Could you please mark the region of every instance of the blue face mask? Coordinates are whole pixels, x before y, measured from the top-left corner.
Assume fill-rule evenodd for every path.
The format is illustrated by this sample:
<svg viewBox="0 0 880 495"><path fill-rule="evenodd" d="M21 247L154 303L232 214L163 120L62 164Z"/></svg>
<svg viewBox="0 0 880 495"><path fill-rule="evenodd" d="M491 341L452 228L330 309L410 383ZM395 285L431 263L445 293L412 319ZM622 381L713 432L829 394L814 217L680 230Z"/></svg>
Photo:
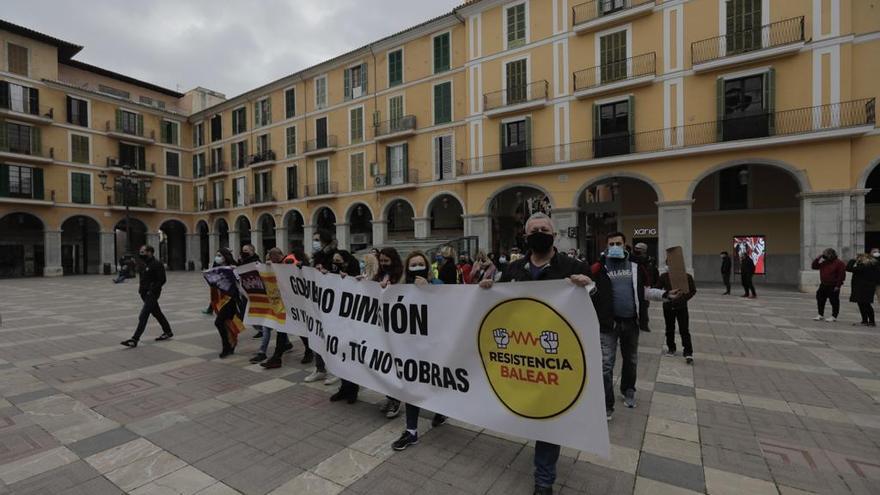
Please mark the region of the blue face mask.
<svg viewBox="0 0 880 495"><path fill-rule="evenodd" d="M626 257L624 248L621 246L609 246L607 250L606 256L610 258L615 258L622 259Z"/></svg>

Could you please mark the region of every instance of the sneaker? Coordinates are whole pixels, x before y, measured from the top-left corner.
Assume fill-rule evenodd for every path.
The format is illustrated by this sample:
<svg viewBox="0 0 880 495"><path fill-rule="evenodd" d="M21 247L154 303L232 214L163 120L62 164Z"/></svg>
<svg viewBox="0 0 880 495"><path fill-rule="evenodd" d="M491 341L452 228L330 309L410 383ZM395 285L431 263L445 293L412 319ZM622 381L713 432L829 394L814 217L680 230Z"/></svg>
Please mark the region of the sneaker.
<svg viewBox="0 0 880 495"><path fill-rule="evenodd" d="M831 316L827 318L824 320L827 322L833 322L837 321L837 318L833 316Z"/></svg>
<svg viewBox="0 0 880 495"><path fill-rule="evenodd" d="M432 427L437 427L446 423L447 417L443 415L437 414L435 414L432 420Z"/></svg>
<svg viewBox="0 0 880 495"><path fill-rule="evenodd" d="M624 403L626 407L630 408L634 408L636 404L635 397L635 389L630 389L625 392L624 397Z"/></svg>
<svg viewBox="0 0 880 495"><path fill-rule="evenodd" d="M535 485L534 488L533 495L553 495L553 492L552 487Z"/></svg>
<svg viewBox="0 0 880 495"><path fill-rule="evenodd" d="M386 399L382 404L380 407L380 413L385 414L390 410L393 399L387 398Z"/></svg>
<svg viewBox="0 0 880 495"><path fill-rule="evenodd" d="M234 350L232 349L228 350L225 350L220 353L219 356L220 359L224 359L229 356L234 354Z"/></svg>
<svg viewBox="0 0 880 495"><path fill-rule="evenodd" d="M316 370L312 373L306 377L305 376L304 382L307 383L315 382L326 378L326 372L320 372Z"/></svg>
<svg viewBox="0 0 880 495"><path fill-rule="evenodd" d="M263 335L262 331L258 332L251 338L256 339L261 339Z"/></svg>
<svg viewBox="0 0 880 495"><path fill-rule="evenodd" d="M213 314L213 310L212 308L208 308L202 311L202 313L206 315L210 315Z"/></svg>
<svg viewBox="0 0 880 495"><path fill-rule="evenodd" d="M672 349L667 349L667 350L665 353L666 356L675 356L676 354L676 350Z"/></svg>
<svg viewBox="0 0 880 495"><path fill-rule="evenodd" d="M333 402L337 402L343 400L347 398L346 395L342 389L340 389L330 397L330 401Z"/></svg>
<svg viewBox="0 0 880 495"><path fill-rule="evenodd" d="M272 358L260 364L260 366L266 369L276 369L282 367L282 360L279 358Z"/></svg>
<svg viewBox="0 0 880 495"><path fill-rule="evenodd" d="M400 401L394 400L391 403L389 408L386 413L386 418L391 419L396 418L400 413L401 405Z"/></svg>
<svg viewBox="0 0 880 495"><path fill-rule="evenodd" d="M266 354L261 352L256 354L250 359L250 363L255 364L260 363L266 360L267 358Z"/></svg>
<svg viewBox="0 0 880 495"><path fill-rule="evenodd" d="M307 349L300 363L303 364L309 364L313 361L313 357L314 355L312 351L308 349Z"/></svg>
<svg viewBox="0 0 880 495"><path fill-rule="evenodd" d="M413 434L408 431L404 431L400 438L394 442L393 442L392 446L393 450L397 451L401 451L412 445L417 445L419 441L417 434Z"/></svg>
<svg viewBox="0 0 880 495"><path fill-rule="evenodd" d="M127 339L129 340L122 341L120 344L127 347L132 348L133 348L137 347L138 343L138 341L133 339Z"/></svg>
<svg viewBox="0 0 880 495"><path fill-rule="evenodd" d="M340 379L334 375L330 374L332 375L328 375L324 381L324 385L326 386L330 386L335 384L339 382Z"/></svg>
<svg viewBox="0 0 880 495"><path fill-rule="evenodd" d="M824 316L823 315L819 315L815 317L814 316L813 321L821 321L825 320Z"/></svg>
<svg viewBox="0 0 880 495"><path fill-rule="evenodd" d="M693 357L691 356L686 356L685 358L686 364L692 365L694 361Z"/></svg>
<svg viewBox="0 0 880 495"><path fill-rule="evenodd" d="M607 421L611 421L613 416L613 410L606 410L606 417Z"/></svg>

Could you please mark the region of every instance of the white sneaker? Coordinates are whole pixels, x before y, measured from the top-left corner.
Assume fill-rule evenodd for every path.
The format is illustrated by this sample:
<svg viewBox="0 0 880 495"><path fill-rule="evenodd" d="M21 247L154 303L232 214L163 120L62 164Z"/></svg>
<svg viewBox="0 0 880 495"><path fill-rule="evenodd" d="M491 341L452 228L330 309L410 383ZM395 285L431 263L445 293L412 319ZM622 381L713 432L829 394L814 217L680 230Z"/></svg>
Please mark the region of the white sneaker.
<svg viewBox="0 0 880 495"><path fill-rule="evenodd" d="M821 321L825 320L824 316L820 315L818 315L812 319L814 320L812 321Z"/></svg>
<svg viewBox="0 0 880 495"><path fill-rule="evenodd" d="M324 381L324 385L327 386L333 385L339 382L339 378L334 375L328 375Z"/></svg>
<svg viewBox="0 0 880 495"><path fill-rule="evenodd" d="M837 319L833 316L829 316L831 317L825 318L825 321L830 322L835 322Z"/></svg>
<svg viewBox="0 0 880 495"><path fill-rule="evenodd" d="M321 372L315 371L306 377L305 376L304 382L309 383L314 382L325 379L327 374L325 373L327 372Z"/></svg>

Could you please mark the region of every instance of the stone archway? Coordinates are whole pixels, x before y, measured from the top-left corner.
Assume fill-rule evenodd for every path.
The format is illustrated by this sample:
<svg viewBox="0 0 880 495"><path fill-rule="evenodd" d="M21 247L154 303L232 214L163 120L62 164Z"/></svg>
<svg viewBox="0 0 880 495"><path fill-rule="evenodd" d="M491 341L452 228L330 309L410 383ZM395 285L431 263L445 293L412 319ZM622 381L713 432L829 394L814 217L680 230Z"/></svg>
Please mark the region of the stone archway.
<svg viewBox="0 0 880 495"><path fill-rule="evenodd" d="M246 215L239 215L234 224L234 234L238 241L232 243L230 247L233 251L233 254L237 257L241 249L241 247L247 244L252 244L251 233L251 221Z"/></svg>
<svg viewBox="0 0 880 495"><path fill-rule="evenodd" d="M210 237L209 228L207 222L201 219L196 226L196 230L198 234L199 244L199 252L198 254L202 269L206 269L210 266L210 262L213 255L210 251Z"/></svg>
<svg viewBox="0 0 880 495"><path fill-rule="evenodd" d="M387 223L387 232L388 240L415 239L415 211L413 206L408 200L401 198L397 198L388 203L384 210L383 216Z"/></svg>
<svg viewBox="0 0 880 495"><path fill-rule="evenodd" d="M0 218L0 278L43 276L46 265L45 223L35 215L25 212L12 212Z"/></svg>
<svg viewBox="0 0 880 495"><path fill-rule="evenodd" d="M429 201L426 211L426 216L428 220L428 231L423 237L432 236L454 239L464 236L464 209L463 202L453 194L443 193L436 196Z"/></svg>
<svg viewBox="0 0 880 495"><path fill-rule="evenodd" d="M266 213L260 216L258 220L258 225L260 240L260 245L261 249L258 249L258 254L264 257L267 252L276 246L275 226L275 220L271 214Z"/></svg>
<svg viewBox="0 0 880 495"><path fill-rule="evenodd" d="M372 225L373 217L372 211L367 204L358 202L351 205L348 210L346 219L348 224L349 232L349 240L350 250L354 252L365 249L372 246L373 229Z"/></svg>
<svg viewBox="0 0 880 495"><path fill-rule="evenodd" d="M136 218L131 218L130 229L125 218L123 218L114 226L116 253L115 260L118 262L120 258L127 255L134 256L137 254L139 248L147 243L147 228L143 221ZM155 249L159 246L153 246Z"/></svg>
<svg viewBox="0 0 880 495"><path fill-rule="evenodd" d="M488 210L491 222L491 241L488 246L493 253L507 253L513 248L517 248L524 252L526 248L523 235L525 223L530 215L540 211L552 216L552 198L543 190L537 186L527 185L516 185L500 190L488 200Z"/></svg>
<svg viewBox="0 0 880 495"><path fill-rule="evenodd" d="M304 218L301 212L293 208L285 214L283 224L286 230L287 245L281 248L288 252L292 252L294 248L304 248Z"/></svg>
<svg viewBox="0 0 880 495"><path fill-rule="evenodd" d="M222 248L231 249L230 242L230 230L227 221L222 217L215 220L215 227L214 231L217 236L217 249ZM211 253L212 258L215 253Z"/></svg>
<svg viewBox="0 0 880 495"><path fill-rule="evenodd" d="M101 274L101 228L99 222L89 216L81 215L75 215L65 220L61 226L61 262L64 275L93 274Z"/></svg>
<svg viewBox="0 0 880 495"><path fill-rule="evenodd" d="M183 222L173 219L165 220L159 227L160 241L158 251L159 259L165 264L168 270L177 271L182 271L186 269L187 254L186 247L186 242L187 229Z"/></svg>

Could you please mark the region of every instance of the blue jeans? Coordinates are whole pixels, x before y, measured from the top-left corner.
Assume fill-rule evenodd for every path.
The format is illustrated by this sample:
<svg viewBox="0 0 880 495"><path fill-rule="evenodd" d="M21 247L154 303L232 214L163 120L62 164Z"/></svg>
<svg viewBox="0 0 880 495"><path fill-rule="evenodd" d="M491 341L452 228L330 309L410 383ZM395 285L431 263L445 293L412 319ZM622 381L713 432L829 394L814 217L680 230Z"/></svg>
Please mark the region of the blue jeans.
<svg viewBox="0 0 880 495"><path fill-rule="evenodd" d="M256 325L253 327L262 333L261 344L259 350L260 353L265 354L267 353L269 344L271 339L271 328L263 326Z"/></svg>
<svg viewBox="0 0 880 495"><path fill-rule="evenodd" d="M560 452L560 446L542 441L536 441L534 457L534 465L535 469L534 473L535 485L543 487L550 487L554 484L556 477L556 466Z"/></svg>
<svg viewBox="0 0 880 495"><path fill-rule="evenodd" d="M603 377L606 407L606 411L613 411L615 401L613 387L613 372L615 364L618 344L619 340L622 360L620 391L624 393L628 390L635 390L637 373L639 329L635 319L621 320L616 322L613 330L600 332L600 336L603 359Z"/></svg>

